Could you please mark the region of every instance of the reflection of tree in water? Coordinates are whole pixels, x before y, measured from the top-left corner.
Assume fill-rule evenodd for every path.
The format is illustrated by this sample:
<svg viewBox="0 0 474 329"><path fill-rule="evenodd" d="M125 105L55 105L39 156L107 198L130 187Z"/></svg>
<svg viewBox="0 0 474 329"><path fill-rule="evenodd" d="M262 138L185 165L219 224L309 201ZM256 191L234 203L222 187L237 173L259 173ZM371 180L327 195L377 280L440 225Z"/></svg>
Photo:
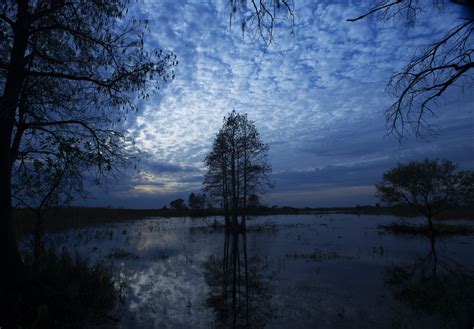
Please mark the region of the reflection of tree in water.
<svg viewBox="0 0 474 329"><path fill-rule="evenodd" d="M396 266L389 268L386 272L386 282L392 289L396 299L406 304L413 310L429 316L433 316L441 320L440 327L445 328L470 328L474 323L474 272L450 259L438 256L435 247L435 239L431 236L431 247L427 256L418 258L415 262L407 266Z"/></svg>
<svg viewBox="0 0 474 329"><path fill-rule="evenodd" d="M258 258L249 258L247 252L246 237L245 233L242 234L226 232L222 258L211 256L204 265L204 271L206 280L210 288L210 293L207 302L208 306L212 308L216 315L218 326L224 328L263 328L271 313L270 303L271 295L269 286L264 281L259 270Z"/></svg>

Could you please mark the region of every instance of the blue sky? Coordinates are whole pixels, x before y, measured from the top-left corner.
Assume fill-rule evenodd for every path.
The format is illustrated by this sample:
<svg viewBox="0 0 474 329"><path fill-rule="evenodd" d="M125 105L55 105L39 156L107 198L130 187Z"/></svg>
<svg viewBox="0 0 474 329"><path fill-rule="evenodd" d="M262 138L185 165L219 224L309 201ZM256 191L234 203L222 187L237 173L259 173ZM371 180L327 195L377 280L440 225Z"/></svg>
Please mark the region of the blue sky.
<svg viewBox="0 0 474 329"><path fill-rule="evenodd" d="M138 113L129 115L125 128L143 153L137 171L131 170L105 193L98 193L90 204L139 208L160 207L177 197L187 198L191 191L200 191L204 171L203 160L225 115L233 110L245 113L254 121L263 138L269 145L275 188L264 197L267 205L316 206L338 206L375 203L374 184L380 180L383 172L399 162L427 158L446 158L459 163L463 169L474 169L474 92L466 89L460 97L458 89L448 94L434 121L440 127L438 135L425 142L409 137L400 144L393 136L387 136L384 110L394 101L384 88L391 74L403 68L418 46L434 42L454 24L460 15L457 6L449 5L444 12L421 12L416 27L409 28L399 21L381 22L371 17L355 23L346 22L347 18L358 16L368 5L367 1L295 1L295 25L292 33L285 21L280 22L275 31L275 43L265 51L261 40L248 33L243 36L238 25L230 30L228 1L168 0L159 1L143 0L132 8L136 15L150 19L151 34L146 38L147 46L173 51L179 60L175 79L142 104Z"/></svg>

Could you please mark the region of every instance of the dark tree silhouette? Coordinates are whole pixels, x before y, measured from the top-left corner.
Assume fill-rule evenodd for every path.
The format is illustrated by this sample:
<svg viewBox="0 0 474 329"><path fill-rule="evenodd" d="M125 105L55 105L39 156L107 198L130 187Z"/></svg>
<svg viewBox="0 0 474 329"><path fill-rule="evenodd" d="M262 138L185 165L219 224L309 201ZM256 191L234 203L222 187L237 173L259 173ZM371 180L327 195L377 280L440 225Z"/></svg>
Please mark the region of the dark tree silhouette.
<svg viewBox="0 0 474 329"><path fill-rule="evenodd" d="M474 29L474 3L470 1L434 1L430 4L416 0L385 0L379 2L364 14L347 21L357 21L373 14L380 14L382 18L388 20L398 17L402 17L410 24L415 24L418 16L427 6L437 8L442 16L444 6L456 4L465 6L466 15L460 18L460 22L443 35L438 37L438 41L431 45L420 47L415 53L412 59L401 71L396 73L390 78L387 88L397 100L387 109L386 117L389 130L400 138L404 135L406 124L414 129L416 136L421 137L426 131L431 132L433 128L429 120L437 115L435 108L439 106L439 101L448 89L459 88L461 90L474 88L472 71L474 64L472 59L473 47L472 33Z"/></svg>
<svg viewBox="0 0 474 329"><path fill-rule="evenodd" d="M198 201L196 196L193 192L189 194L188 201L188 205L191 210L195 210L198 209Z"/></svg>
<svg viewBox="0 0 474 329"><path fill-rule="evenodd" d="M266 187L271 187L269 176L271 168L268 162L268 145L263 142L253 122L247 119L247 115L241 115L234 111L225 119L223 126L217 134L210 152L205 159L207 170L204 181L204 189L210 196L220 200L225 211L226 227L238 228L239 224L237 216L243 216L239 226L245 229L245 212L249 195L261 191Z"/></svg>
<svg viewBox="0 0 474 329"><path fill-rule="evenodd" d="M406 21L409 25L414 25L419 15L430 8L438 10L439 15L443 15L444 6L463 5L465 12L458 23L442 35L437 36L438 41L431 45L425 46L420 45L409 63L399 72L393 74L388 83L387 90L391 92L396 100L386 111L386 124L390 132L401 139L408 128L413 129L416 137L423 137L426 133L431 134L435 129L430 122L432 118L436 116L436 108L441 105L442 96L450 89L457 89L461 91L472 89L474 80L473 73L474 63L472 56L474 50L472 36L474 28L474 2L465 0L443 1L433 0L432 2L415 0L383 0L377 2L365 12L357 17L346 19L350 22L358 21L372 15L377 15L384 20L390 20L399 17ZM250 0L241 1L229 0L232 8L231 21L238 15L241 19L242 32L249 25L259 34L266 46L270 45L274 39L274 28L277 22L282 19L290 20L291 29L294 25L293 3L289 1L271 0L256 1Z"/></svg>
<svg viewBox="0 0 474 329"><path fill-rule="evenodd" d="M409 206L415 209L427 218L431 234L433 234L433 224L432 219L441 213L454 206L464 204L472 201L474 197L474 171L462 171L456 172L456 165L450 161L440 161L426 159L422 162L413 161L407 164L399 164L393 168L384 173L382 182L376 185L378 196L381 200L390 204L397 204Z"/></svg>
<svg viewBox="0 0 474 329"><path fill-rule="evenodd" d="M170 207L174 209L179 210L186 209L185 201L183 199L179 198L179 199L174 200L170 202Z"/></svg>
<svg viewBox="0 0 474 329"><path fill-rule="evenodd" d="M127 139L114 128L114 123L122 119L126 112L135 109L136 96L147 99L150 86L157 87L158 78L166 80L173 78L172 66L177 63L174 55L151 49L144 49L144 37L147 30L147 22L127 15L127 1L116 0L108 1L7 1L0 3L0 213L0 250L2 264L9 281L20 281L22 269L12 222L12 171L31 163L40 163L61 162L71 156L90 168L95 167L97 176L107 173L116 159L127 161Z"/></svg>
<svg viewBox="0 0 474 329"><path fill-rule="evenodd" d="M242 33L249 32L256 34L262 41L266 47L270 46L274 41L274 29L277 22L282 18L285 20L289 19L291 30L294 24L293 4L293 0L243 0L230 0L231 9L230 20L230 25L237 17L240 18L240 26Z"/></svg>
<svg viewBox="0 0 474 329"><path fill-rule="evenodd" d="M44 228L48 218L53 215L55 207L69 204L72 200L86 196L86 192L82 187L83 168L80 167L81 161L73 154L66 154L56 161L42 161L43 159L37 158L32 161L24 161L19 165L16 168L12 183L13 189L13 205L15 206L29 209L34 215L35 219L35 223L32 236L33 263L34 268L36 269L44 250L43 239Z"/></svg>
<svg viewBox="0 0 474 329"><path fill-rule="evenodd" d="M188 205L191 210L195 211L200 210L205 208L206 204L206 195L204 194L198 193L196 194L192 192L189 196L188 199Z"/></svg>
<svg viewBox="0 0 474 329"><path fill-rule="evenodd" d="M260 206L260 200L257 194L250 194L248 198L247 207L255 208L259 206Z"/></svg>

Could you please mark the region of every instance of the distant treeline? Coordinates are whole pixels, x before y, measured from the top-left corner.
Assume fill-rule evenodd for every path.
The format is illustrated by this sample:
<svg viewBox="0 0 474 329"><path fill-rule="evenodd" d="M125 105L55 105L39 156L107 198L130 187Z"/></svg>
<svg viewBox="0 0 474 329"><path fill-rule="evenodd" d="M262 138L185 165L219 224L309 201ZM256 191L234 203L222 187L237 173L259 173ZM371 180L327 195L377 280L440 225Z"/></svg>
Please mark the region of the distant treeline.
<svg viewBox="0 0 474 329"><path fill-rule="evenodd" d="M59 207L50 210L47 217L46 230L54 232L73 228L77 228L118 222L153 217L205 217L222 216L225 210L217 208L191 210L193 209L171 209L167 208L157 209L132 209L114 208L106 207L102 208L86 207ZM298 208L285 206L283 207L272 206L274 207L259 206L248 209L248 215L252 216L302 214L323 214L334 213L384 215L392 215L406 217L420 216L414 210L407 207L394 206L390 207L374 206L365 205L367 206L346 207ZM34 224L34 214L27 209L14 209L15 222L17 223L17 234L22 235L31 231ZM454 208L444 213L440 219L474 219L474 205L462 206Z"/></svg>

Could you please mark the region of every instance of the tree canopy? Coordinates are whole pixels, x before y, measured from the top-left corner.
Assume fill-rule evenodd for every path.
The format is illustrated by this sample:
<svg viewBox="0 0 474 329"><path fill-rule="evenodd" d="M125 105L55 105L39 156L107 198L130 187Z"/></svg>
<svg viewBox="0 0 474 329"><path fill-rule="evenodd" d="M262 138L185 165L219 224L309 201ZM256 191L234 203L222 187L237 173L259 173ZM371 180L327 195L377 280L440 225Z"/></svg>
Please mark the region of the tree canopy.
<svg viewBox="0 0 474 329"><path fill-rule="evenodd" d="M175 200L174 200L170 202L170 207L177 210L181 210L186 209L186 207L185 200L180 198Z"/></svg>
<svg viewBox="0 0 474 329"><path fill-rule="evenodd" d="M0 4L0 232L2 259L14 279L16 269L21 268L12 221L12 194L23 202L29 191L25 190L26 184L34 182L58 185L58 177L68 177L70 183L80 189L85 173L93 181L97 181L116 166L130 160L129 151L132 146L124 135L115 126L129 111L137 109L137 100L148 98L150 91L160 86L160 82L174 78L173 68L177 63L175 55L156 49L145 49L145 36L148 31L146 20L139 20L128 14L128 0L96 1L51 1L7 0Z"/></svg>
<svg viewBox="0 0 474 329"><path fill-rule="evenodd" d="M270 179L271 167L268 162L268 145L264 143L254 123L248 119L247 115L232 111L224 121L223 126L216 135L212 148L205 160L207 171L204 180L204 191L208 192L210 196L221 202L226 214L226 224L234 227L238 226L238 215L242 215L241 227L245 227L245 210L248 206L249 196L271 186Z"/></svg>
<svg viewBox="0 0 474 329"><path fill-rule="evenodd" d="M128 160L127 150L131 149L130 143L122 133L114 128L114 124L123 119L127 111L136 109L136 95L147 99L150 88L159 87L158 78L165 80L173 77L172 67L177 63L173 54L144 48L144 40L148 21L135 19L127 14L127 1L87 2L80 1L50 2L7 1L0 8L0 26L4 34L0 46L0 85L2 89L0 114L9 136L3 139L10 149L10 167L16 162L16 169L26 171L31 163L63 162L66 157L74 154L76 168L83 167L90 168L96 166L98 175L111 170L113 161L117 166L120 160Z"/></svg>
<svg viewBox="0 0 474 329"><path fill-rule="evenodd" d="M431 219L450 208L454 206L466 204L474 200L474 171L457 171L457 165L452 162L447 160L441 161L427 159L422 162L413 161L406 164L399 164L383 174L382 182L376 185L377 195L381 200L390 204L396 204L409 206L414 208L429 220L431 225Z"/></svg>

